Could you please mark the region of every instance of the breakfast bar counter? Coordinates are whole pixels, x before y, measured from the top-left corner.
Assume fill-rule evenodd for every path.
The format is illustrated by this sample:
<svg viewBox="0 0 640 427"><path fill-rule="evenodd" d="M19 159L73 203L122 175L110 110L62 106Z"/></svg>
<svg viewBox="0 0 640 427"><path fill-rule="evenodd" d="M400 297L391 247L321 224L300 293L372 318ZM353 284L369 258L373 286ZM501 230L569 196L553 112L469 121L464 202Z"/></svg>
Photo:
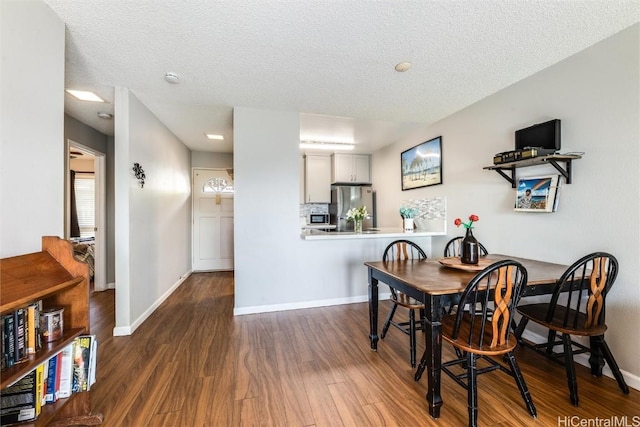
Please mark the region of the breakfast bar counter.
<svg viewBox="0 0 640 427"><path fill-rule="evenodd" d="M446 230L428 231L416 230L412 232L405 232L399 228L375 228L377 229L365 230L361 233L356 233L352 231L331 231L309 230L303 230L300 235L301 239L306 240L342 240L347 239L351 240L358 239L379 239L384 238L409 239L417 237L426 237L446 235Z"/></svg>

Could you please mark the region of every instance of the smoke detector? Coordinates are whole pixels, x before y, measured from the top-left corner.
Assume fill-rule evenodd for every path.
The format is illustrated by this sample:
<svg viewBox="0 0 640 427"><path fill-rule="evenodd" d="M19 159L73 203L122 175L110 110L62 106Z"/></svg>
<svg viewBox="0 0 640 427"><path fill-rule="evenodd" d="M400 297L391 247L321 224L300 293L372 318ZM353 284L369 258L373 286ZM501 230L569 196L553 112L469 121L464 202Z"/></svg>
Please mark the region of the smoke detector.
<svg viewBox="0 0 640 427"><path fill-rule="evenodd" d="M178 84L180 80L176 73L171 72L167 72L164 77L167 82L174 84Z"/></svg>
<svg viewBox="0 0 640 427"><path fill-rule="evenodd" d="M405 72L411 68L412 64L409 62L400 62L402 63L398 63L395 67L395 70L399 72Z"/></svg>

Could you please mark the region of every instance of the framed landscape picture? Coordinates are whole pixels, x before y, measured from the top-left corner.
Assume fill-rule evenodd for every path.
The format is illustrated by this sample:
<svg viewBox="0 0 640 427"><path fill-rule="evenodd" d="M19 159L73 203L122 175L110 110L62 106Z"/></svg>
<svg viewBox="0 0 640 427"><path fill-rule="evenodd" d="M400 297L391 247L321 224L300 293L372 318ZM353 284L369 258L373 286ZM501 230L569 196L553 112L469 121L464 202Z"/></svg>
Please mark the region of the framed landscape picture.
<svg viewBox="0 0 640 427"><path fill-rule="evenodd" d="M557 192L559 180L559 176L555 175L553 176L531 177L518 179L517 190L515 204L515 211L530 212L554 212L557 207Z"/></svg>
<svg viewBox="0 0 640 427"><path fill-rule="evenodd" d="M401 173L402 191L406 190L441 184L442 184L442 137L438 136L401 153Z"/></svg>

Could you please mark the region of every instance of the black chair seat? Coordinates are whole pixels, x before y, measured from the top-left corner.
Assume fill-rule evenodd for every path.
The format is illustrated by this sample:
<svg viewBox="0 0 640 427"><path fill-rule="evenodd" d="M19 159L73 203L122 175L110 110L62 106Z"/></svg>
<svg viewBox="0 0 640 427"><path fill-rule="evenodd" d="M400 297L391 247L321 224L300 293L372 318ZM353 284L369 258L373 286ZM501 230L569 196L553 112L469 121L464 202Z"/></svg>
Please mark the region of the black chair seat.
<svg viewBox="0 0 640 427"><path fill-rule="evenodd" d="M587 324L587 314L562 306L557 306L553 313L553 317L550 322L545 320L550 308L550 304L546 303L538 303L540 304L523 305L518 308L519 313L533 321L549 329L562 333L579 336L592 336L603 335L608 328L605 324L597 325L587 328L583 326ZM565 326L565 318L570 318L575 320L575 325L571 324Z"/></svg>

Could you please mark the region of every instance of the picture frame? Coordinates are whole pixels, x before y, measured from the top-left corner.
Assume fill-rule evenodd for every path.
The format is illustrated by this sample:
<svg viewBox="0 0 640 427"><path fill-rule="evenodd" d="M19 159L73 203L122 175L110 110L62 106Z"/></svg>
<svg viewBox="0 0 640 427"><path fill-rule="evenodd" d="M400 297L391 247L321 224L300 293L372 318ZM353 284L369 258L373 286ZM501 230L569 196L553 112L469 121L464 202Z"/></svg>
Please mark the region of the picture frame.
<svg viewBox="0 0 640 427"><path fill-rule="evenodd" d="M557 208L559 177L558 175L550 175L552 176L526 177L518 179L514 211L522 212L555 212Z"/></svg>
<svg viewBox="0 0 640 427"><path fill-rule="evenodd" d="M443 183L442 174L442 136L438 136L415 146L401 153L401 185L402 191L430 186L441 184Z"/></svg>

